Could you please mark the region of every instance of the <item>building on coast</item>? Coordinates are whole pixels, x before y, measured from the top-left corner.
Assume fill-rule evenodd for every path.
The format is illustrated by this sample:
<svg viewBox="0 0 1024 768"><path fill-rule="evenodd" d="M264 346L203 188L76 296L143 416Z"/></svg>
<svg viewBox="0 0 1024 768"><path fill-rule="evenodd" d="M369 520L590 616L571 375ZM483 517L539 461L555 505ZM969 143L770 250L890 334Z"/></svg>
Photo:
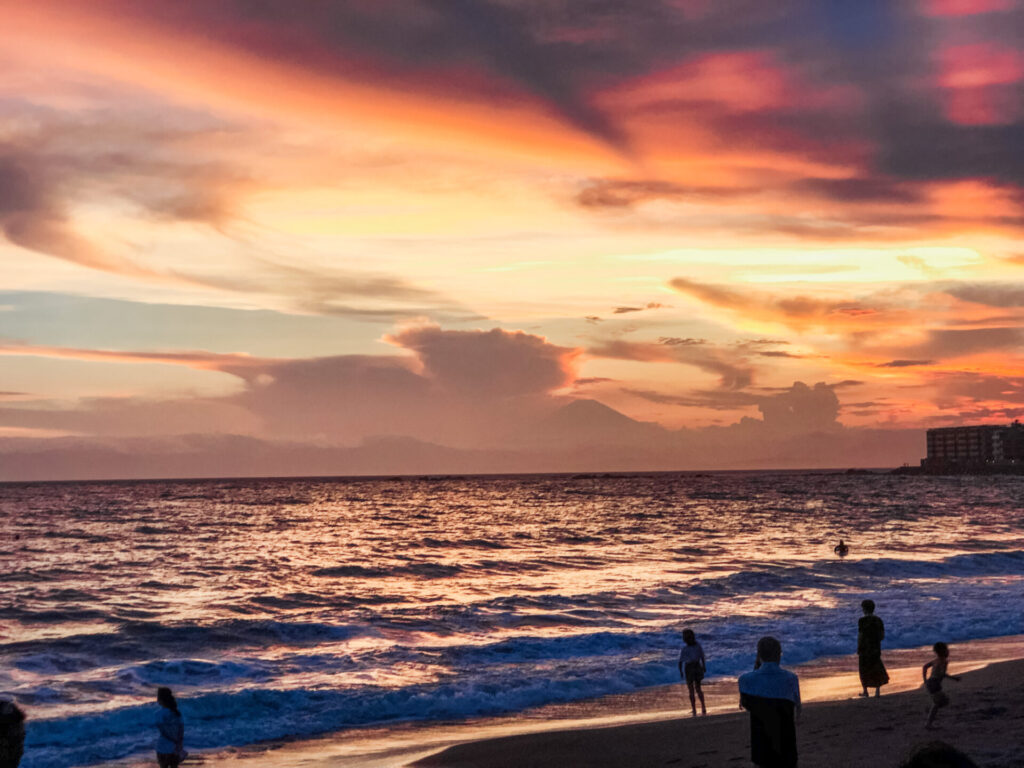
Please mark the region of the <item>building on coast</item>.
<svg viewBox="0 0 1024 768"><path fill-rule="evenodd" d="M921 460L922 469L931 472L960 472L1009 470L1024 469L1024 426L1018 420L1008 425L976 425L928 429L927 434L927 457Z"/></svg>

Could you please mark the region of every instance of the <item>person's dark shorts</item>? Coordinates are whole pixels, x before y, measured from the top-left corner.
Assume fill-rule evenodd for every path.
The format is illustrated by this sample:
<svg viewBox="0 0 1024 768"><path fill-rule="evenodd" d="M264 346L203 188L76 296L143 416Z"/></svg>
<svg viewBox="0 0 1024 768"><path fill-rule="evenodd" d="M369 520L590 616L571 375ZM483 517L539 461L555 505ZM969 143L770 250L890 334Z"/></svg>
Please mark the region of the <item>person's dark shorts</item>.
<svg viewBox="0 0 1024 768"><path fill-rule="evenodd" d="M938 707L942 707L947 706L950 702L948 695L942 689L941 680L930 678L925 681L925 687L929 694L934 705Z"/></svg>
<svg viewBox="0 0 1024 768"><path fill-rule="evenodd" d="M179 756L174 753L157 753L157 757L159 768L178 768L181 762Z"/></svg>
<svg viewBox="0 0 1024 768"><path fill-rule="evenodd" d="M684 665L684 674L686 683L691 684L702 681L704 675L704 671L699 661L692 661L694 662L689 662Z"/></svg>

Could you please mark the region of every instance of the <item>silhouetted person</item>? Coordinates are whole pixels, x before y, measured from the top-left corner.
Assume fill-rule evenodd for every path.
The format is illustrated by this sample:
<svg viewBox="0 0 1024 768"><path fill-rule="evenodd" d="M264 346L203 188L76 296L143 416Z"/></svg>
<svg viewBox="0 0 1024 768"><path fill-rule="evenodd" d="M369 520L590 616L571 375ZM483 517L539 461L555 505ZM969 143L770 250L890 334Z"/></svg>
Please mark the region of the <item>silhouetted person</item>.
<svg viewBox="0 0 1024 768"><path fill-rule="evenodd" d="M945 642L936 642L933 647L935 658L923 665L922 672L925 686L932 699L932 706L929 713L926 728L931 729L933 725L939 710L950 703L949 697L942 689L942 682L948 678L959 682L960 678L948 674L949 649Z"/></svg>
<svg viewBox="0 0 1024 768"><path fill-rule="evenodd" d="M782 653L781 645L775 637L767 636L758 640L755 670L739 677L740 705L750 712L751 758L754 764L766 768L794 768L797 764L795 720L801 709L798 676L779 667Z"/></svg>
<svg viewBox="0 0 1024 768"><path fill-rule="evenodd" d="M701 714L706 715L705 699L701 686L701 682L706 672L706 661L702 647L697 641L693 629L684 629L682 633L684 645L680 653L678 665L680 677L686 680L693 716L697 715L695 694L699 698L701 706Z"/></svg>
<svg viewBox="0 0 1024 768"><path fill-rule="evenodd" d="M862 685L862 696L868 697L868 687L875 687L875 697L880 696L880 687L890 681L881 657L881 644L885 634L883 620L874 615L875 603L868 598L860 603L864 614L858 621L858 632L857 647L859 674Z"/></svg>
<svg viewBox="0 0 1024 768"><path fill-rule="evenodd" d="M186 755L183 745L184 735L184 724L175 699L170 689L166 687L159 687L157 693L157 702L162 707L160 715L155 724L158 730L158 738L156 744L156 750L159 768L177 768Z"/></svg>
<svg viewBox="0 0 1024 768"><path fill-rule="evenodd" d="M834 548L834 553L841 558L843 558L849 553L849 548L841 538L838 544Z"/></svg>
<svg viewBox="0 0 1024 768"><path fill-rule="evenodd" d="M907 759L900 764L899 768L978 768L977 764L970 759L966 754L941 741L936 741L916 747Z"/></svg>
<svg viewBox="0 0 1024 768"><path fill-rule="evenodd" d="M0 768L17 768L24 752L25 726L24 728L25 715L17 705L10 701L0 700Z"/></svg>

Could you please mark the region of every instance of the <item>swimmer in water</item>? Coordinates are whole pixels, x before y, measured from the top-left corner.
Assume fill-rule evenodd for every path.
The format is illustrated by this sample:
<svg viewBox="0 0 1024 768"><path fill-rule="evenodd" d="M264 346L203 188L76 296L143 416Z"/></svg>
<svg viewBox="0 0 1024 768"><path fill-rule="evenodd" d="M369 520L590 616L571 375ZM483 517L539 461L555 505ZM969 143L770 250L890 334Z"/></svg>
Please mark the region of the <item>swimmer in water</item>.
<svg viewBox="0 0 1024 768"><path fill-rule="evenodd" d="M841 558L845 557L849 553L849 548L842 539L840 539L838 545L834 547L834 553Z"/></svg>

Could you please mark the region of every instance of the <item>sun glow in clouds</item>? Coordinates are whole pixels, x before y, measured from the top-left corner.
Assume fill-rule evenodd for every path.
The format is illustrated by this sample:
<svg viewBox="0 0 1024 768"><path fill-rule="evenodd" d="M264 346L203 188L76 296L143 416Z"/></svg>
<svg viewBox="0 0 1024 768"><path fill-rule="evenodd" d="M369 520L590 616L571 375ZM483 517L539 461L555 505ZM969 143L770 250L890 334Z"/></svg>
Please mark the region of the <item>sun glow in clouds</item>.
<svg viewBox="0 0 1024 768"><path fill-rule="evenodd" d="M90 454L90 440L171 434L242 435L267 444L359 446L390 439L381 472L412 467L418 450L446 451L451 469L474 468L460 451L484 451L483 469L560 469L580 446L602 446L590 468L849 464L849 445L863 446L871 466L917 460L921 427L972 421L1006 421L1024 413L1022 366L1024 175L1019 159L1024 63L1012 32L1024 19L1019 2L939 0L883 4L608 3L597 13L525 2L263 5L243 15L231 4L44 0L29 4L3 1L0 55L6 74L0 94L0 452L21 455L56 440L74 440L65 473ZM801 453L799 436L809 431L831 435L833 449ZM471 374L500 371L506 383Z"/></svg>

